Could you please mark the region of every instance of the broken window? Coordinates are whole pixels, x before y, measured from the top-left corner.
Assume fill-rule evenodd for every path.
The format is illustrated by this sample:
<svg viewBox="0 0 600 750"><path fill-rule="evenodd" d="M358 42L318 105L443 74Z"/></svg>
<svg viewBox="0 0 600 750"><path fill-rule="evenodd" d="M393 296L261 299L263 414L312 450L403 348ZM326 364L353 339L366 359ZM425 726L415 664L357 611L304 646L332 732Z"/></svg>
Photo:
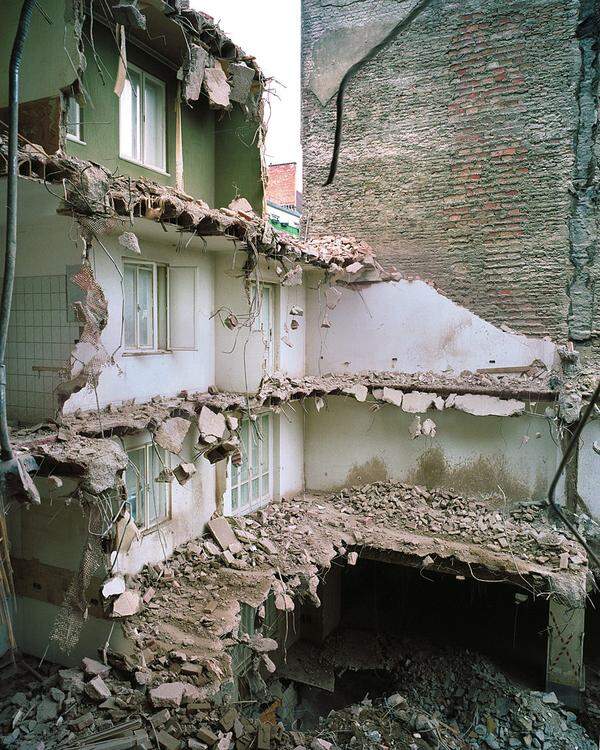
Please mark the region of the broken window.
<svg viewBox="0 0 600 750"><path fill-rule="evenodd" d="M270 501L272 496L272 415L262 414L255 421L243 420L240 425L241 459L236 463L234 459L230 459L228 487L226 495L226 502L230 514L241 514L253 509Z"/></svg>
<svg viewBox="0 0 600 750"><path fill-rule="evenodd" d="M66 130L68 139L83 142L82 112L80 104L74 96L71 95L67 97L67 110L66 121L67 125Z"/></svg>
<svg viewBox="0 0 600 750"><path fill-rule="evenodd" d="M160 171L166 171L166 102L165 83L129 64L127 77L120 98L119 125L120 137L120 157Z"/></svg>
<svg viewBox="0 0 600 750"><path fill-rule="evenodd" d="M170 507L170 484L164 481L157 481L157 477L164 476L164 469L169 467L167 453L150 442L127 452L129 463L126 470L126 485L127 499L132 518L140 529L150 529L169 517Z"/></svg>
<svg viewBox="0 0 600 750"><path fill-rule="evenodd" d="M136 262L124 261L124 346L127 351L149 351L192 350L196 348L196 267L170 266L152 262Z"/></svg>

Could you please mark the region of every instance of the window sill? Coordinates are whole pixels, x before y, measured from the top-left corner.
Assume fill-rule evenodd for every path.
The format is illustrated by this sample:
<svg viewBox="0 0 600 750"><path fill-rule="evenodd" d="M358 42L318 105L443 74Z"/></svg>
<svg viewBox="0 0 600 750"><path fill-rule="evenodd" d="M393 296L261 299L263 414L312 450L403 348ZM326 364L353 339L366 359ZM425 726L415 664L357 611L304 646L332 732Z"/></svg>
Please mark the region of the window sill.
<svg viewBox="0 0 600 750"><path fill-rule="evenodd" d="M147 528L140 529L140 535L143 537L148 536L152 534L160 532L163 526L167 524L171 521L171 517L167 516L151 526Z"/></svg>
<svg viewBox="0 0 600 750"><path fill-rule="evenodd" d="M130 350L122 352L122 357L150 356L157 355L173 354L173 351L171 350Z"/></svg>
<svg viewBox="0 0 600 750"><path fill-rule="evenodd" d="M67 133L66 135L66 139L77 144L86 146L88 144L87 143L76 136Z"/></svg>
<svg viewBox="0 0 600 750"><path fill-rule="evenodd" d="M138 166L153 172L169 177L172 175L163 169L145 164L141 162L124 156L120 154L119 159L133 165Z"/></svg>

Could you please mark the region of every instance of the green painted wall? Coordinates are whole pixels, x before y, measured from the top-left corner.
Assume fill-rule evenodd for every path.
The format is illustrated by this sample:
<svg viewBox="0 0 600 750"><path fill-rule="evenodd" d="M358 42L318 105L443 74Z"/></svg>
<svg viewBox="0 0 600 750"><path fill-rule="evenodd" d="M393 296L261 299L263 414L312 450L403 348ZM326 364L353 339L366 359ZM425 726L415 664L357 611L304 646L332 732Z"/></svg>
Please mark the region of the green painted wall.
<svg viewBox="0 0 600 750"><path fill-rule="evenodd" d="M248 122L240 109L236 108L230 112L221 113L216 117L215 152L216 162L215 175L215 202L218 207L226 206L238 195L245 197L259 214L263 214L264 190L262 181L260 151L256 146L256 123Z"/></svg>
<svg viewBox="0 0 600 750"><path fill-rule="evenodd" d="M30 30L25 46L20 71L20 84L21 100L26 101L57 95L60 88L73 82L76 76L69 57L75 62L77 58L77 53L73 38L73 28L66 15L65 9L69 4L62 0L38 0L37 3L52 21L52 25L47 22L38 8L34 8ZM0 106L6 106L8 102L8 68L13 41L23 0L4 0L0 5Z"/></svg>
<svg viewBox="0 0 600 750"><path fill-rule="evenodd" d="M238 106L230 112L215 112L209 109L205 100L201 100L192 107L182 104L182 139L184 187L188 194L201 198L212 206L226 206L238 193L247 198L257 211L262 211L263 193L259 151L254 141L256 125L247 122ZM112 32L96 20L93 33L95 55L88 40L86 48L87 67L84 76L84 84L92 99L82 110L84 145L73 141L66 141L65 151L80 158L95 161L116 172L134 177L142 176L165 185L175 185L175 103L177 87L176 72L132 45L128 44L128 60L167 83L167 175L119 158L118 99L113 90L118 66L118 51ZM58 95L61 89L73 83L76 77L74 66L78 53L72 39L73 27L68 19L70 0L39 0L39 4L52 20L50 25L37 9L34 14L21 68L21 101L27 101ZM0 8L0 107L7 104L7 73L10 54L21 2L4 2ZM85 24L86 35L89 41L89 24Z"/></svg>

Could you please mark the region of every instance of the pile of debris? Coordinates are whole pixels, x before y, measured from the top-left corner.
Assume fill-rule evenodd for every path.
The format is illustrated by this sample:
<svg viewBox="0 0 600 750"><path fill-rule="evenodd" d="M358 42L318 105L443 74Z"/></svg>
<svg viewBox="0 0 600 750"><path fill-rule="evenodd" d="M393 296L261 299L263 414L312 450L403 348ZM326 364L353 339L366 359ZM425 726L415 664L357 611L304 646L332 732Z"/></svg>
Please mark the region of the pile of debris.
<svg viewBox="0 0 600 750"><path fill-rule="evenodd" d="M561 706L555 694L530 691L517 686L487 660L475 653L434 649L428 645L407 642L388 653L394 656L386 666L396 672L395 692L379 697L364 696L361 702L330 712L310 728L296 731L296 716L302 716L303 702L296 703L291 712L282 711L280 680L272 683L266 702L236 701L226 695L215 701L201 700L192 687L179 681L150 687L141 686L119 669L92 659L83 659L80 669L50 669L47 677L20 685L21 689L0 702L0 728L3 733L2 746L16 750L123 750L130 748L159 748L165 750L271 750L306 750L384 750L388 748L466 750L592 750L597 746L578 723L575 714Z"/></svg>

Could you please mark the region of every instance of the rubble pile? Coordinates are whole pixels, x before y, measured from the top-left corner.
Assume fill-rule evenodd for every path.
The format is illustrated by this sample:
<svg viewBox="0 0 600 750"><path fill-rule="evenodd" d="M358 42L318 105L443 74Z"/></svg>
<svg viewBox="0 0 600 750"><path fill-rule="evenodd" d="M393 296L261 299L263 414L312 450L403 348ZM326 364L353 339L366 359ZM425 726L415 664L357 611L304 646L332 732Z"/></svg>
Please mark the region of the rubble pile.
<svg viewBox="0 0 600 750"><path fill-rule="evenodd" d="M382 697L364 697L361 702L327 713L314 727L297 732L294 714L287 716L285 728L279 714L281 683L275 682L265 702L228 700L228 695L217 701L202 700L183 682L164 683L154 687L141 686L120 670L91 658L83 659L80 668L50 670L50 674L38 681L20 683L20 689L0 702L1 746L18 750L126 750L130 748L160 748L166 750L299 750L384 750L391 747L406 750L528 750L591 750L597 746L580 725L575 714L562 706L554 693L542 693L521 688L496 669L487 659L469 652L436 649L410 641L395 651L390 663L396 675L395 692ZM295 710L302 714L301 702Z"/></svg>
<svg viewBox="0 0 600 750"><path fill-rule="evenodd" d="M587 566L587 555L567 533L552 527L549 523L546 503L536 502L519 505L504 512L490 507L488 503L467 499L453 492L440 489L432 489L399 483L376 482L353 490L343 490L333 497L342 514L360 514L372 519L373 523L380 523L425 534L446 537L467 537L473 542L497 551L505 551L522 559L529 559L557 570Z"/></svg>

